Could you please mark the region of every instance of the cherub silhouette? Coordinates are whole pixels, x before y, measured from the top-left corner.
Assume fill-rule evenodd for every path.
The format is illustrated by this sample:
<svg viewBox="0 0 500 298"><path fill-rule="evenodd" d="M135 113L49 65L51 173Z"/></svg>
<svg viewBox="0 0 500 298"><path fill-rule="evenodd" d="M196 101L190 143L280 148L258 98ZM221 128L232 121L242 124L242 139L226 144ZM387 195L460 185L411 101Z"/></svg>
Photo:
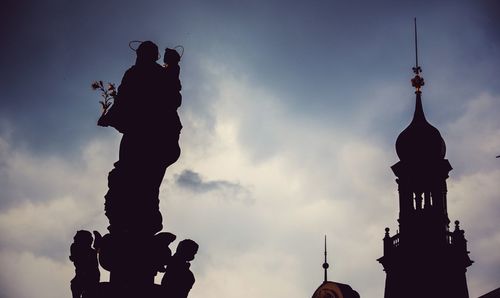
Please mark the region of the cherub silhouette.
<svg viewBox="0 0 500 298"><path fill-rule="evenodd" d="M194 283L196 282L193 274L190 270L190 264L189 262L193 260L195 255L197 252L199 247L197 243L190 239L185 239L180 242L177 247L176 252L171 258L164 275L161 284L166 294L166 297L173 298L186 298Z"/></svg>
<svg viewBox="0 0 500 298"><path fill-rule="evenodd" d="M69 259L74 263L75 269L75 276L71 281L72 298L79 298L94 291L98 285L100 277L100 273L98 268L97 251L91 247L93 240L92 234L88 231L84 230L78 230L74 237L74 241L70 248L71 255L70 253Z"/></svg>
<svg viewBox="0 0 500 298"><path fill-rule="evenodd" d="M182 104L182 97L180 93L182 87L180 81L179 77L180 73L180 68L179 64L181 56L179 54L175 49L166 48L164 55L164 66L166 69L167 80L169 83L168 90L169 88L169 96L173 102L177 103L178 107Z"/></svg>

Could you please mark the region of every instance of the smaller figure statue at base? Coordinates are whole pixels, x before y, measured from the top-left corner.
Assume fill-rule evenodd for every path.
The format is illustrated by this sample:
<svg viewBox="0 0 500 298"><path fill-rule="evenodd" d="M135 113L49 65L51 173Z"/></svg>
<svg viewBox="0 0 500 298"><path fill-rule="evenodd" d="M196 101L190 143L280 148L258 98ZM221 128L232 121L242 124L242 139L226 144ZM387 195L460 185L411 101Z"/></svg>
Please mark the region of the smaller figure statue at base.
<svg viewBox="0 0 500 298"><path fill-rule="evenodd" d="M194 275L190 270L190 261L194 260L194 257L197 252L199 247L197 243L190 239L185 239L179 243L175 253L171 258L164 275L161 284L164 289L165 297L172 298L186 298L195 281Z"/></svg>
<svg viewBox="0 0 500 298"><path fill-rule="evenodd" d="M98 268L97 251L91 247L93 240L92 234L88 231L84 230L78 230L74 237L74 241L71 246L69 259L74 263L75 269L75 276L71 281L72 298L89 297L93 291L95 291L99 283L100 277L100 273Z"/></svg>

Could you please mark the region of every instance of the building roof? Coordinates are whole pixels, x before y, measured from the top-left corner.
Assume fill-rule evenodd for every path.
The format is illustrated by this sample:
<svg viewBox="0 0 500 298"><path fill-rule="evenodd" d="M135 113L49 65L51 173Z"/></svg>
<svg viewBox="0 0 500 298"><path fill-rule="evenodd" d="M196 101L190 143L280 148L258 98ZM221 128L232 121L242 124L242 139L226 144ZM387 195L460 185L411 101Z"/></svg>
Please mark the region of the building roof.
<svg viewBox="0 0 500 298"><path fill-rule="evenodd" d="M348 285L336 282L326 281L321 284L316 290L311 298L360 298L360 295Z"/></svg>
<svg viewBox="0 0 500 298"><path fill-rule="evenodd" d="M500 298L500 288L498 288L494 290L479 297L480 298Z"/></svg>

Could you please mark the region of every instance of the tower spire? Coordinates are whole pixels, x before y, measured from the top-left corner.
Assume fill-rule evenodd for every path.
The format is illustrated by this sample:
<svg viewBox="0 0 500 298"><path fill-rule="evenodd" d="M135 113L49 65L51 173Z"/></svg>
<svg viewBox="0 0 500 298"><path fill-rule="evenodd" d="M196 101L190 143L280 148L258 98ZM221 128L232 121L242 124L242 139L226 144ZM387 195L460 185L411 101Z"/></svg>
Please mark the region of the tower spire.
<svg viewBox="0 0 500 298"><path fill-rule="evenodd" d="M322 266L324 269L324 282L326 282L328 281L327 276L327 269L329 268L329 264L327 262L327 237L325 234L324 241L324 262Z"/></svg>
<svg viewBox="0 0 500 298"><path fill-rule="evenodd" d="M400 160L391 167L397 178L399 201L399 232L391 236L387 227L383 240L384 254L378 260L383 266L386 273L385 298L450 297L469 298L465 272L472 263L468 255L466 239L457 222L454 232L449 231L449 219L447 209L447 179L452 168L449 162L445 157L446 147L439 130L426 121L422 107L421 88L424 84L418 60L418 41L416 19L414 19L415 55L414 77L411 81L416 90L416 105L412 122L400 133L396 141L396 151Z"/></svg>
<svg viewBox="0 0 500 298"><path fill-rule="evenodd" d="M420 88L424 85L424 81L423 77L419 76L422 71L422 70L418 63L418 42L417 27L416 18L414 18L414 29L415 49L415 57L416 61L415 65L412 69L415 74L415 77L411 80L412 84L412 86L416 88L416 89L415 93L419 94L421 93Z"/></svg>

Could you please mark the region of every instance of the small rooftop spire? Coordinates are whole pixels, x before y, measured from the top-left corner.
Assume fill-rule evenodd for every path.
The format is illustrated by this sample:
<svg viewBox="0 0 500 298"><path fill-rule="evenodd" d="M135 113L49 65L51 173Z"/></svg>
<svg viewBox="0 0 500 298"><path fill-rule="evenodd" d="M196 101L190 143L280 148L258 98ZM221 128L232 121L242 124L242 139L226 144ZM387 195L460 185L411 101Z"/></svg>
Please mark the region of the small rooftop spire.
<svg viewBox="0 0 500 298"><path fill-rule="evenodd" d="M327 276L327 269L329 268L329 264L327 262L327 241L326 236L325 234L324 241L324 262L322 266L324 269L324 282L326 282L328 281Z"/></svg>
<svg viewBox="0 0 500 298"><path fill-rule="evenodd" d="M411 80L412 84L412 86L416 88L416 92L417 94L421 93L420 88L424 85L424 81L423 77L419 76L422 70L420 66L418 64L418 44L417 27L416 18L414 18L414 28L415 48L415 54L416 62L415 67L412 68L413 72L415 73L415 77Z"/></svg>

